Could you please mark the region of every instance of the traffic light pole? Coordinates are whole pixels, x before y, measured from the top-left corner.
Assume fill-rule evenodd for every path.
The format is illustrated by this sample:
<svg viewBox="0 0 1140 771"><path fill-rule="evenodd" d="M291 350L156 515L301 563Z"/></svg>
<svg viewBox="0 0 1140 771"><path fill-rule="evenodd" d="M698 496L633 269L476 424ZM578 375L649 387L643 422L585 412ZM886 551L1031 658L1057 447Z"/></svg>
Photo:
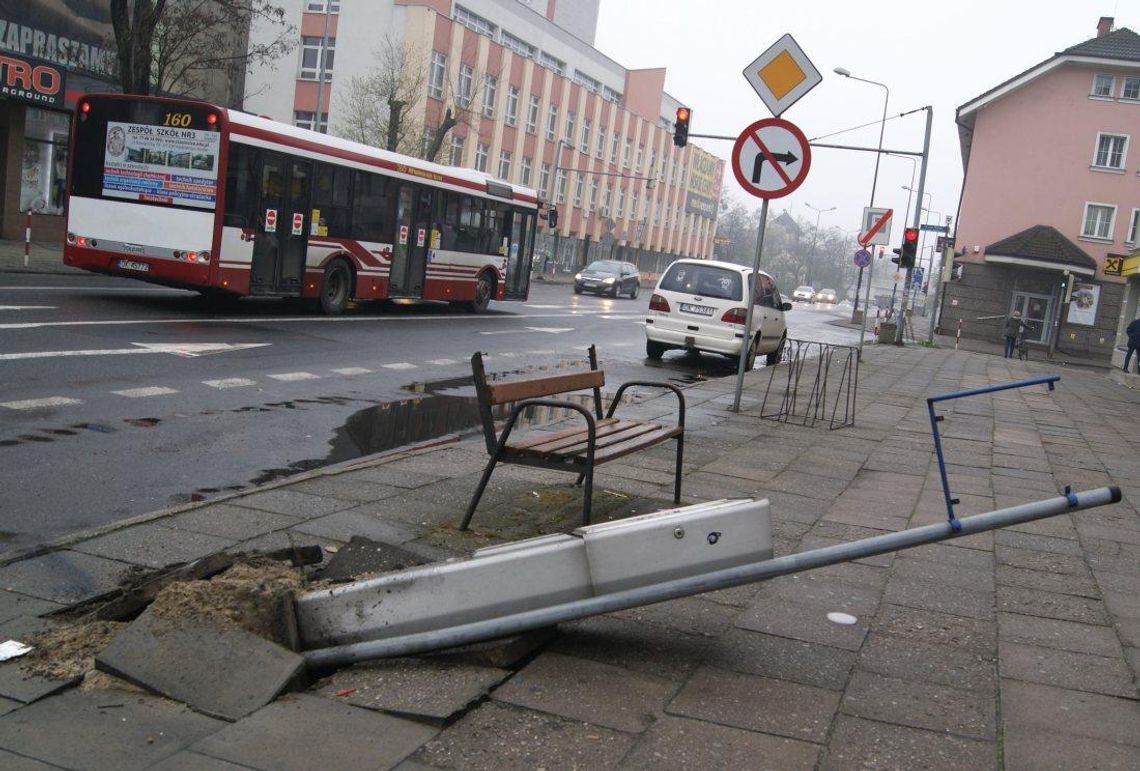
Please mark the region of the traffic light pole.
<svg viewBox="0 0 1140 771"><path fill-rule="evenodd" d="M916 230L921 227L921 203L924 190L928 163L932 121L932 107L927 106L924 142L917 193L919 203L915 208L913 219L913 226ZM903 345L906 330L908 306L907 300L909 293L904 291L900 312L897 337L895 341L895 345ZM910 286L913 276L914 265L907 265L904 286Z"/></svg>

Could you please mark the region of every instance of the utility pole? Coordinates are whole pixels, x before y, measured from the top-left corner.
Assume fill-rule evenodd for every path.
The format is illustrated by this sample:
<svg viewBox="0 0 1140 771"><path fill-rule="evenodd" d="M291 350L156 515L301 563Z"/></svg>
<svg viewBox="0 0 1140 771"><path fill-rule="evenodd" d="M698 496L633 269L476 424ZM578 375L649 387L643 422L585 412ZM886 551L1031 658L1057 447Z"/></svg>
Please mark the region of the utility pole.
<svg viewBox="0 0 1140 771"><path fill-rule="evenodd" d="M913 218L913 227L919 229L921 224L921 203L925 184L928 162L932 122L932 107L926 106L926 120L924 142L917 194L918 201ZM895 345L903 345L906 330L907 300L908 292L904 292L901 305L897 337L895 341ZM913 265L906 267L905 281L904 286L909 286L913 276Z"/></svg>
<svg viewBox="0 0 1140 771"><path fill-rule="evenodd" d="M934 302L930 314L930 319L927 340L928 344L933 344L936 326L941 317L942 291L945 282L949 281L953 270L953 257L955 249L951 244L950 228L952 217L946 216L947 232L944 237L943 244L941 269L937 277L937 282L934 295Z"/></svg>

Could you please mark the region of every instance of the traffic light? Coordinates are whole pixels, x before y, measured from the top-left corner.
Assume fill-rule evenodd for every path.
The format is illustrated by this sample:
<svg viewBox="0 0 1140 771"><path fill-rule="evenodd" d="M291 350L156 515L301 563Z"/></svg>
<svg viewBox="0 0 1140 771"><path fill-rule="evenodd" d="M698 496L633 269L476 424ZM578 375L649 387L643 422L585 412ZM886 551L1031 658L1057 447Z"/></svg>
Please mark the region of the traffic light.
<svg viewBox="0 0 1140 771"><path fill-rule="evenodd" d="M917 228L906 228L904 231L899 263L902 268L913 268L916 260L919 232Z"/></svg>
<svg viewBox="0 0 1140 771"><path fill-rule="evenodd" d="M558 222L558 212L556 208L551 207L548 212L547 216L548 222L549 227L553 229L557 228Z"/></svg>
<svg viewBox="0 0 1140 771"><path fill-rule="evenodd" d="M675 128L673 140L676 147L683 147L687 145L691 112L689 108L685 107L678 107L676 111L675 122Z"/></svg>

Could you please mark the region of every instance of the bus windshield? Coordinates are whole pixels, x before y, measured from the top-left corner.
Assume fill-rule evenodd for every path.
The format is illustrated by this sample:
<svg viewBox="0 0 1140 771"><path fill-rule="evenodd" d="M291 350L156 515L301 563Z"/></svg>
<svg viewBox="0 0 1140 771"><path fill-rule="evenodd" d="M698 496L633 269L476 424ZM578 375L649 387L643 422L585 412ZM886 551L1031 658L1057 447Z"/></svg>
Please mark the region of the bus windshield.
<svg viewBox="0 0 1140 771"><path fill-rule="evenodd" d="M183 207L199 210L214 210L218 194L220 139L217 112L204 105L169 102L87 99L81 109L75 131L75 150L71 189L72 196L125 200L163 206Z"/></svg>

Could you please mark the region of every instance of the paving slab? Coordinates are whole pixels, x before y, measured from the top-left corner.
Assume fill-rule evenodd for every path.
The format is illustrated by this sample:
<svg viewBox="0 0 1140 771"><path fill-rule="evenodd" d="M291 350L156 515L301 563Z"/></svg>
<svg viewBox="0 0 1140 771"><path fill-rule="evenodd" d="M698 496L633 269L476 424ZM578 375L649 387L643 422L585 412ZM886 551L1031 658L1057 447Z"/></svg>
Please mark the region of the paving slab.
<svg viewBox="0 0 1140 771"><path fill-rule="evenodd" d="M1126 771L1137 768L1137 747L1099 740L1084 736L1079 736L1056 730L1014 728L1007 730L1003 743L1002 754L1005 771L1038 771L1042 769L1100 769Z"/></svg>
<svg viewBox="0 0 1140 771"><path fill-rule="evenodd" d="M223 727L222 722L194 712L186 707L158 698L143 695L101 691L72 691L42 700L0 718L0 749L62 767L114 771L146 768Z"/></svg>
<svg viewBox="0 0 1140 771"><path fill-rule="evenodd" d="M1002 643L999 654L1001 677L1040 683L1063 688L1128 698L1137 698L1137 690L1131 669L1123 658L1111 658L1013 643Z"/></svg>
<svg viewBox="0 0 1140 771"><path fill-rule="evenodd" d="M647 623L688 634L704 635L710 637L718 635L731 626L733 619L740 613L738 608L710 600L703 596L692 596L669 601L617 611L612 615L641 623Z"/></svg>
<svg viewBox="0 0 1140 771"><path fill-rule="evenodd" d="M62 604L10 591L0 591L0 623L22 616L36 616L52 612L66 606Z"/></svg>
<svg viewBox="0 0 1140 771"><path fill-rule="evenodd" d="M841 691L845 686L856 659L855 652L825 645L742 629L732 629L710 645L704 660L708 664L723 670L741 672L833 690Z"/></svg>
<svg viewBox="0 0 1140 771"><path fill-rule="evenodd" d="M1111 625L1111 618L1104 603L1096 599L1052 592L1030 588L1002 586L996 592L997 610L1004 612L1058 619L1087 624L1102 625Z"/></svg>
<svg viewBox="0 0 1140 771"><path fill-rule="evenodd" d="M201 533L184 532L175 537L169 528L149 523L114 531L108 534L74 544L72 548L79 552L158 569L176 563L188 562L225 549L233 545L236 539L229 539Z"/></svg>
<svg viewBox="0 0 1140 771"><path fill-rule="evenodd" d="M1005 735L1010 736L1013 730L1034 729L1046 731L1062 731L1072 735L1140 748L1140 710L1135 699L1126 699L1003 678L1001 686L1002 717Z"/></svg>
<svg viewBox="0 0 1140 771"><path fill-rule="evenodd" d="M339 671L321 681L311 693L360 707L414 718L442 725L488 694L494 687L511 675L508 670L478 666L429 658L396 658L356 665Z"/></svg>
<svg viewBox="0 0 1140 771"><path fill-rule="evenodd" d="M748 769L758 771L812 771L822 750L820 745L798 740L691 719L666 716L649 729L622 763L622 770L685 771L692 769Z"/></svg>
<svg viewBox="0 0 1140 771"><path fill-rule="evenodd" d="M922 559L911 558L908 551L903 551L895 561L891 571L891 583L899 581L907 582L918 581L941 584L950 592L964 589L976 592L992 592L994 588L993 568L992 564L977 568Z"/></svg>
<svg viewBox="0 0 1140 771"><path fill-rule="evenodd" d="M166 619L148 610L121 632L96 658L96 668L158 693L183 702L205 714L229 720L238 720L272 701L303 669L304 659L285 648L237 627L192 618Z"/></svg>
<svg viewBox="0 0 1140 771"><path fill-rule="evenodd" d="M407 720L318 697L301 694L290 694L197 742L189 747L193 751L217 759L264 771L309 771L314 765L339 771L371 771L393 767L436 735L437 729Z"/></svg>
<svg viewBox="0 0 1140 771"><path fill-rule="evenodd" d="M25 704L31 703L61 691L78 682L83 677L79 675L69 678L55 678L32 674L24 670L22 659L14 659L0 664L0 696Z"/></svg>
<svg viewBox="0 0 1140 771"><path fill-rule="evenodd" d="M403 771L418 769L463 769L467 771L532 771L545 768L557 768L590 770L616 768L637 739L635 735L557 716L515 707L492 701L465 716L436 739L427 743L399 768Z"/></svg>
<svg viewBox="0 0 1140 771"><path fill-rule="evenodd" d="M1101 592L1091 575L1077 576L1053 573L998 564L995 573L998 586L1020 587L1089 598L1101 598Z"/></svg>
<svg viewBox="0 0 1140 771"><path fill-rule="evenodd" d="M6 751L0 750L0 768L4 768L7 771L51 771L58 768L36 760L20 756Z"/></svg>
<svg viewBox="0 0 1140 771"><path fill-rule="evenodd" d="M819 743L823 743L839 702L841 693L782 680L725 671L710 667L703 667L694 674L666 708L668 715L688 717L713 723Z"/></svg>
<svg viewBox="0 0 1140 771"><path fill-rule="evenodd" d="M735 621L736 627L804 641L817 643L856 652L861 646L867 631L868 618L858 619L856 624L850 625L834 623L827 618L827 610L816 606L772 598L759 597L750 609L740 614Z"/></svg>
<svg viewBox="0 0 1140 771"><path fill-rule="evenodd" d="M248 767L231 763L187 750L183 750L162 760L148 768L148 771L245 771Z"/></svg>
<svg viewBox="0 0 1140 771"><path fill-rule="evenodd" d="M836 721L821 768L826 771L847 771L854 768L875 769L928 769L932 771L961 771L966 768L974 771L999 770L997 743L939 732L870 720L841 714Z"/></svg>
<svg viewBox="0 0 1140 771"><path fill-rule="evenodd" d="M676 689L676 684L669 680L586 659L547 652L541 654L494 692L493 698L498 701L543 711L570 719L633 733L644 731Z"/></svg>
<svg viewBox="0 0 1140 771"><path fill-rule="evenodd" d="M3 589L58 603L70 605L116 590L122 577L132 566L126 563L69 550L60 550L0 567L0 585Z"/></svg>
<svg viewBox="0 0 1140 771"><path fill-rule="evenodd" d="M937 684L975 691L992 699L997 693L997 667L992 651L967 650L871 632L860 652L858 663L860 669L882 675L913 681Z"/></svg>
<svg viewBox="0 0 1140 771"><path fill-rule="evenodd" d="M403 548L362 536L351 536L346 545L338 549L319 572L319 578L334 581L348 581L364 576L400 570L408 567L425 564L431 560L421 555Z"/></svg>
<svg viewBox="0 0 1140 771"><path fill-rule="evenodd" d="M351 508L359 505L357 501L341 499L324 495L312 495L284 488L274 489L256 492L236 498L229 502L233 505L291 516L304 519L323 516L339 510Z"/></svg>
<svg viewBox="0 0 1140 771"><path fill-rule="evenodd" d="M547 647L549 651L584 658L636 672L677 681L686 679L713 643L709 637L663 630L659 627L609 614L584 619L559 625L560 635Z"/></svg>
<svg viewBox="0 0 1140 771"><path fill-rule="evenodd" d="M205 534L236 541L243 541L266 533L285 529L298 522L303 521L301 518L222 503L206 506L188 511L160 520L157 524L180 531L187 531Z"/></svg>
<svg viewBox="0 0 1140 771"><path fill-rule="evenodd" d="M910 579L889 581L883 597L884 602L899 605L965 616L985 621L992 620L994 615L992 592L974 591L962 587L948 588L938 583Z"/></svg>
<svg viewBox="0 0 1140 771"><path fill-rule="evenodd" d="M860 617L873 615L878 610L882 587L868 588L830 577L818 571L813 570L779 577L762 583L759 596L775 598L793 602L803 602L826 610L844 612Z"/></svg>
<svg viewBox="0 0 1140 771"><path fill-rule="evenodd" d="M997 643L997 622L977 619L934 611L888 604L884 604L878 614L871 623L871 630L900 638L977 653L992 653Z"/></svg>
<svg viewBox="0 0 1140 771"><path fill-rule="evenodd" d="M387 520L374 512L370 512L359 509L349 509L304 521L293 528L294 531L310 536L345 542L351 540L355 535L395 545L406 543L415 539L423 534L423 528L414 528L404 524Z"/></svg>
<svg viewBox="0 0 1140 771"><path fill-rule="evenodd" d="M841 711L845 714L883 722L948 733L969 738L988 740L996 740L996 717L993 697L979 692L881 675L857 669L844 695Z"/></svg>
<svg viewBox="0 0 1140 771"><path fill-rule="evenodd" d="M1019 643L1118 659L1122 654L1120 641L1111 627L1076 623L1068 621L1009 613L998 613L997 617L1000 643Z"/></svg>

